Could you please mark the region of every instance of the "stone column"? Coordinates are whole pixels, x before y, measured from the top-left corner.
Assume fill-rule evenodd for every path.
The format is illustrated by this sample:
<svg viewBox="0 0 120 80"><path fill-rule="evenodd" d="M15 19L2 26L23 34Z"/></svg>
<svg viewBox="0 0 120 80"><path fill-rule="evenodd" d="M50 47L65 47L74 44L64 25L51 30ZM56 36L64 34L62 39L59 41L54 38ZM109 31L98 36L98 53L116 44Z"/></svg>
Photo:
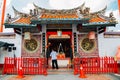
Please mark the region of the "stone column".
<svg viewBox="0 0 120 80"><path fill-rule="evenodd" d="M47 45L46 36L46 24L42 24L42 40L41 38L42 42L42 45L41 43L42 48L42 52L45 57L46 49L46 43Z"/></svg>

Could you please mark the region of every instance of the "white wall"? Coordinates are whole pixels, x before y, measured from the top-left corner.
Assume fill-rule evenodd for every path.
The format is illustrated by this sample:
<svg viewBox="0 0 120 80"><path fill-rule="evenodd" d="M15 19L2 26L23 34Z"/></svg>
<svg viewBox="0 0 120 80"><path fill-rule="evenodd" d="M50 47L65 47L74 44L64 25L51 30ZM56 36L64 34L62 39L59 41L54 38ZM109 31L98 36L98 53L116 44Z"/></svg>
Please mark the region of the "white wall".
<svg viewBox="0 0 120 80"><path fill-rule="evenodd" d="M99 54L101 56L113 56L114 57L117 51L117 47L120 46L120 38L104 38L103 34L104 33L98 35L98 40Z"/></svg>
<svg viewBox="0 0 120 80"><path fill-rule="evenodd" d="M14 44L16 48L16 50L15 51L11 50L13 51L11 52L6 51L1 48L0 49L0 64L4 63L4 57L14 57L14 53L16 56L17 57L21 57L21 36L17 34L16 33L16 37L15 38L7 39L0 39L0 41L11 43L15 43Z"/></svg>

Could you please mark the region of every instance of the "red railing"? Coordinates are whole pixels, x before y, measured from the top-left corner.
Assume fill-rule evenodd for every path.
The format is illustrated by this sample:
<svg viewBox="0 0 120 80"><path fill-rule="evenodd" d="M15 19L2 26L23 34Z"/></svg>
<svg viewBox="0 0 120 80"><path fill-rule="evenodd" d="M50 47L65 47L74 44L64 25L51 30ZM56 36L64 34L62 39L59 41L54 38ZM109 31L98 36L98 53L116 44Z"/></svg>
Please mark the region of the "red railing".
<svg viewBox="0 0 120 80"><path fill-rule="evenodd" d="M86 73L117 73L118 71L117 61L115 61L113 57L103 57L99 58L101 57L98 57L94 58L74 58L74 74L78 74L80 70L80 65L81 63L83 67L83 71Z"/></svg>
<svg viewBox="0 0 120 80"><path fill-rule="evenodd" d="M22 68L23 75L24 74L41 74L46 75L47 74L46 59L44 58L16 58L6 57L5 60L3 74L18 74L19 69Z"/></svg>

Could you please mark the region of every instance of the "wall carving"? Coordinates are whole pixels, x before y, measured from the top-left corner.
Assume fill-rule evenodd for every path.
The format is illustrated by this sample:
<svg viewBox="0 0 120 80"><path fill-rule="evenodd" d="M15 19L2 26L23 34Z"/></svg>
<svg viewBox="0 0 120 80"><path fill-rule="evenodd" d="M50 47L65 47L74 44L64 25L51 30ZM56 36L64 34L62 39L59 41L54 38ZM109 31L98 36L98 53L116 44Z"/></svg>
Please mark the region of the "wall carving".
<svg viewBox="0 0 120 80"><path fill-rule="evenodd" d="M24 38L21 40L23 40L22 45L22 57L40 57L41 51L41 36L40 35L38 36L32 36L31 40L24 40Z"/></svg>
<svg viewBox="0 0 120 80"><path fill-rule="evenodd" d="M35 53L38 49L40 44L39 43L35 38L30 39L32 40L25 40L24 43L24 48L27 52L31 53Z"/></svg>
<svg viewBox="0 0 120 80"><path fill-rule="evenodd" d="M79 45L82 50L87 53L91 53L93 50L94 52L94 50L96 47L96 41L92 40L90 40L86 37L83 37L80 41Z"/></svg>
<svg viewBox="0 0 120 80"><path fill-rule="evenodd" d="M97 39L93 40L89 40L87 37L87 34L79 34L78 37L78 52L81 58L82 57L95 57L99 56L98 51L98 45L96 44L98 44L97 40L98 41ZM97 36L96 35L96 37L97 37Z"/></svg>

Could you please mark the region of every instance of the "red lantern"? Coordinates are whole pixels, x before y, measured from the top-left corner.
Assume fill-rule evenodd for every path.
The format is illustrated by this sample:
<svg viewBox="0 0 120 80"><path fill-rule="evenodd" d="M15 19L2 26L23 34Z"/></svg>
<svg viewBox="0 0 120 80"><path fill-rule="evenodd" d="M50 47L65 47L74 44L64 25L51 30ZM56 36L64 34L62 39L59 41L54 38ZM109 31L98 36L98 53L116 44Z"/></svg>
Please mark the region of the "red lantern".
<svg viewBox="0 0 120 80"><path fill-rule="evenodd" d="M95 33L96 32L92 31L88 33L88 38L91 39L95 39Z"/></svg>

